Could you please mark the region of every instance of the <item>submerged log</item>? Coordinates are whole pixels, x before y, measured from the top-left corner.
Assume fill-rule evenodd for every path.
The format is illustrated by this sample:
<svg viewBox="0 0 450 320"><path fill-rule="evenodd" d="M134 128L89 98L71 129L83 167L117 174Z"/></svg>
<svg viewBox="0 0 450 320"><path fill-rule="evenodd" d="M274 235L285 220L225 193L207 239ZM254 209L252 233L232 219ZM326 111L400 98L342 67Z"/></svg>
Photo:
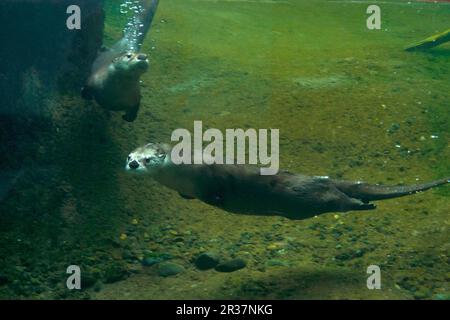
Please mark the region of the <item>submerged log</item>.
<svg viewBox="0 0 450 320"><path fill-rule="evenodd" d="M410 46L404 49L407 51L424 50L426 50L435 47L443 43L450 41L450 29L443 32L429 37Z"/></svg>

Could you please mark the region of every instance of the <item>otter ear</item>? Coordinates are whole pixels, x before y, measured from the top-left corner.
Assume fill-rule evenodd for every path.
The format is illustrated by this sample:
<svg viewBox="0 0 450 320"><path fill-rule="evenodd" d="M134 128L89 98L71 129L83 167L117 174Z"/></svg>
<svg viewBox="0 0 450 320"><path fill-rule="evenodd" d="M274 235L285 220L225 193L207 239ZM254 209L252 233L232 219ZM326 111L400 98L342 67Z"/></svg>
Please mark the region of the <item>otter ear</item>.
<svg viewBox="0 0 450 320"><path fill-rule="evenodd" d="M94 96L93 97L93 93L92 89L87 86L83 86L81 90L81 97L86 100L92 100Z"/></svg>
<svg viewBox="0 0 450 320"><path fill-rule="evenodd" d="M162 148L158 148L157 151L157 157L161 159L164 159L166 157L166 153Z"/></svg>

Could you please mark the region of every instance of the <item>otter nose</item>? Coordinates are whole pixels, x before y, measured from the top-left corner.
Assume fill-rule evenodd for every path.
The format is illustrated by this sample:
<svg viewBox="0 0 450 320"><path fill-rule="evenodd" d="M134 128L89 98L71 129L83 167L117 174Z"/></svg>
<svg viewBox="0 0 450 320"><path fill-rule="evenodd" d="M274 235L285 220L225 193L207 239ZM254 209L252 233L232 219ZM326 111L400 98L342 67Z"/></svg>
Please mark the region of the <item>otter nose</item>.
<svg viewBox="0 0 450 320"><path fill-rule="evenodd" d="M129 167L133 169L137 169L139 167L139 163L135 160L133 160L133 161L129 163Z"/></svg>
<svg viewBox="0 0 450 320"><path fill-rule="evenodd" d="M137 57L138 60L146 60L147 59L147 55L145 54L139 54Z"/></svg>

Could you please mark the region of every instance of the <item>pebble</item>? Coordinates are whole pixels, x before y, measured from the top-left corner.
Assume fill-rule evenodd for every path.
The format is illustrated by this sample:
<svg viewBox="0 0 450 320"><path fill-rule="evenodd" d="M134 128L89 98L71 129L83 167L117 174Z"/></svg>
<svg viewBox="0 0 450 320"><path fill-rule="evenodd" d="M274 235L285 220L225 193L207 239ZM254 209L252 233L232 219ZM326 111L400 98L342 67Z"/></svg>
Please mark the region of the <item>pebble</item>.
<svg viewBox="0 0 450 320"><path fill-rule="evenodd" d="M165 263L161 263L158 268L158 274L163 277L166 277L176 275L184 271L184 267L178 264L170 262L163 262Z"/></svg>
<svg viewBox="0 0 450 320"><path fill-rule="evenodd" d="M143 266L151 266L156 264L160 262L161 262L161 260L156 258L151 257L147 257L143 259L142 260L141 262Z"/></svg>
<svg viewBox="0 0 450 320"><path fill-rule="evenodd" d="M215 267L215 270L221 272L233 272L242 269L246 267L246 261L242 259L238 258L226 261L219 264Z"/></svg>
<svg viewBox="0 0 450 320"><path fill-rule="evenodd" d="M433 300L450 300L450 295L446 295L442 293L438 293L440 294L437 294L433 296Z"/></svg>
<svg viewBox="0 0 450 320"><path fill-rule="evenodd" d="M154 252L149 250L145 250L142 258L141 263L144 266L150 266L169 260L173 258L173 255L169 253L165 252Z"/></svg>
<svg viewBox="0 0 450 320"><path fill-rule="evenodd" d="M195 264L198 269L202 270L206 270L211 269L215 267L219 264L220 260L220 258L214 253L208 252L207 252L200 254L195 260Z"/></svg>

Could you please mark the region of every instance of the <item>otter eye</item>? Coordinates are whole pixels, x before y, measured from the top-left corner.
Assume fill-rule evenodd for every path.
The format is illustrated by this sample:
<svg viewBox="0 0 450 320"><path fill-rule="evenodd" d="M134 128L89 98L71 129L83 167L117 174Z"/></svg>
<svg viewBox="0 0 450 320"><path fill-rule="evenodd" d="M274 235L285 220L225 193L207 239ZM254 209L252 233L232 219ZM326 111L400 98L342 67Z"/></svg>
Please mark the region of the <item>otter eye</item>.
<svg viewBox="0 0 450 320"><path fill-rule="evenodd" d="M132 54L127 54L126 56L127 58L131 58L132 56Z"/></svg>
<svg viewBox="0 0 450 320"><path fill-rule="evenodd" d="M127 158L127 160L128 162L131 158L129 155Z"/></svg>
<svg viewBox="0 0 450 320"><path fill-rule="evenodd" d="M148 165L150 162L151 158L149 157L150 158L145 158L145 161Z"/></svg>

